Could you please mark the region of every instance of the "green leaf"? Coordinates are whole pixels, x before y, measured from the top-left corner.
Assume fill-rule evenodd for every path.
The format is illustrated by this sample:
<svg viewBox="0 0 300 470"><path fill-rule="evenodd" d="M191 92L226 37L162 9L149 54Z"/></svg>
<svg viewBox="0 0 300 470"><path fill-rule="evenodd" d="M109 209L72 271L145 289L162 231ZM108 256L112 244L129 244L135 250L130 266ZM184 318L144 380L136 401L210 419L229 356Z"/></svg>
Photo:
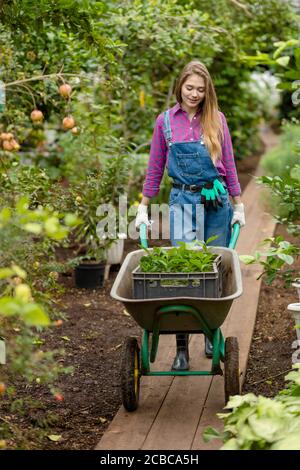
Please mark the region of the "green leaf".
<svg viewBox="0 0 300 470"><path fill-rule="evenodd" d="M42 228L40 224L36 223L27 223L23 226L24 230L25 230L31 233L38 234L40 234L42 232Z"/></svg>
<svg viewBox="0 0 300 470"><path fill-rule="evenodd" d="M5 316L12 316L18 314L20 311L20 304L14 299L10 297L4 297L0 299L0 313L4 315Z"/></svg>
<svg viewBox="0 0 300 470"><path fill-rule="evenodd" d="M221 450L239 450L240 448L238 444L238 443L237 439L233 438L230 438L221 448Z"/></svg>
<svg viewBox="0 0 300 470"><path fill-rule="evenodd" d="M54 235L57 231L59 227L59 222L57 218L55 217L50 217L45 223L45 228L47 235Z"/></svg>
<svg viewBox="0 0 300 470"><path fill-rule="evenodd" d="M291 256L286 254L280 253L279 252L277 256L286 263L290 265L293 264L294 260L295 259Z"/></svg>
<svg viewBox="0 0 300 470"><path fill-rule="evenodd" d="M0 271L0 279L4 279L9 278L14 274L14 271L10 268L1 268Z"/></svg>
<svg viewBox="0 0 300 470"><path fill-rule="evenodd" d="M289 70L284 73L284 77L287 78L294 80L300 79L299 78L299 71L293 70Z"/></svg>
<svg viewBox="0 0 300 470"><path fill-rule="evenodd" d="M70 339L68 336L61 336L61 339L65 340L63 341L68 341L69 343Z"/></svg>
<svg viewBox="0 0 300 470"><path fill-rule="evenodd" d="M12 265L12 270L13 268L14 274L15 274L22 279L24 279L28 276L27 275L26 271L21 268L17 265Z"/></svg>
<svg viewBox="0 0 300 470"><path fill-rule="evenodd" d="M249 255L240 255L239 257L240 261L241 261L246 264L251 264L255 262L256 260L257 259L253 256Z"/></svg>
<svg viewBox="0 0 300 470"><path fill-rule="evenodd" d="M7 222L9 220L10 220L12 213L11 209L7 207L4 207L0 212L0 221Z"/></svg>
<svg viewBox="0 0 300 470"><path fill-rule="evenodd" d="M257 397L252 393L248 393L248 394L241 396L243 395L237 395L233 397L230 399L225 407L225 409L230 408L228 409L237 408L246 403L249 404L253 404L257 402Z"/></svg>
<svg viewBox="0 0 300 470"><path fill-rule="evenodd" d="M286 430L283 419L282 418L272 417L271 418L267 417L263 417L251 416L248 421L252 429L252 432L260 438L270 443L274 442L274 440L278 434L285 434Z"/></svg>
<svg viewBox="0 0 300 470"><path fill-rule="evenodd" d="M300 181L300 167L299 165L293 168L292 169L290 173L290 176L294 179Z"/></svg>
<svg viewBox="0 0 300 470"><path fill-rule="evenodd" d="M27 212L29 205L29 201L27 196L24 196L20 198L16 205L16 210L18 214L24 214Z"/></svg>
<svg viewBox="0 0 300 470"><path fill-rule="evenodd" d="M287 67L289 63L290 59L290 56L284 56L282 57L281 57L277 59L276 58L276 62L280 65L284 67Z"/></svg>
<svg viewBox="0 0 300 470"><path fill-rule="evenodd" d="M53 441L54 442L59 442L57 441L61 440L62 436L61 435L57 435L54 434L50 435L47 436L49 440Z"/></svg>
<svg viewBox="0 0 300 470"><path fill-rule="evenodd" d="M296 433L292 433L288 436L278 441L274 444L271 446L270 450L300 450L300 432Z"/></svg>
<svg viewBox="0 0 300 470"><path fill-rule="evenodd" d="M71 213L67 214L66 215L64 221L67 226L74 227L78 225L79 221L76 215Z"/></svg>
<svg viewBox="0 0 300 470"><path fill-rule="evenodd" d="M30 326L47 326L51 323L48 316L45 312L38 304L32 303L30 304L24 305L22 311L22 318L25 323Z"/></svg>
<svg viewBox="0 0 300 470"><path fill-rule="evenodd" d="M207 427L204 432L202 436L203 436L203 438L204 442L208 442L213 439L216 438L222 438L222 436L219 431L211 427Z"/></svg>

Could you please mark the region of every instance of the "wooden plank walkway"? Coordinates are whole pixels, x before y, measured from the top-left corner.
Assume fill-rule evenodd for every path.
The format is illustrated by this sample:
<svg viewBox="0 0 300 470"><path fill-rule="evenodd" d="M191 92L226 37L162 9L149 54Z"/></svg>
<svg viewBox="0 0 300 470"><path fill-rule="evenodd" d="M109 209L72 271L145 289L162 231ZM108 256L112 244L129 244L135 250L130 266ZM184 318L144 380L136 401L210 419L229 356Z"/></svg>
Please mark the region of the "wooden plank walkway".
<svg viewBox="0 0 300 470"><path fill-rule="evenodd" d="M213 426L218 429L222 428L222 422L216 417L216 413L221 412L224 405L224 381L222 376L188 377L141 377L140 405L137 411L129 413L122 406L97 446L96 450L209 450L218 449L221 444L218 439L206 444L201 437L206 426ZM258 266L242 266L243 286L243 295L234 302L222 329L223 336L237 336L239 341L240 356L241 385L245 377L247 362L255 321L261 282L256 280L261 271ZM247 226L241 232L237 247L238 254L251 254L261 240L273 235L275 222L264 210L259 201L262 190L252 179L243 193L243 201L245 205ZM205 358L203 335L190 335L190 370L210 369L210 360ZM172 363L175 351L175 336L161 335L158 356L153 370L168 370ZM266 129L261 133L267 150L277 144L277 137L270 131Z"/></svg>

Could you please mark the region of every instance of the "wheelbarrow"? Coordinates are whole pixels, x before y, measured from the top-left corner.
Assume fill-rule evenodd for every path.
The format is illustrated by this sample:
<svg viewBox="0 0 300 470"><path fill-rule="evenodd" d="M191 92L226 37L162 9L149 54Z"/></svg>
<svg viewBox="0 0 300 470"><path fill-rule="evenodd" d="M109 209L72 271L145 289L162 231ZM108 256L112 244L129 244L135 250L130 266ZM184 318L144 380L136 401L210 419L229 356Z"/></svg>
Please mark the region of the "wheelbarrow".
<svg viewBox="0 0 300 470"><path fill-rule="evenodd" d="M229 248L210 246L211 251L222 256L222 271L223 285L222 296L217 298L191 297L179 297L140 299L133 299L132 272L139 264L140 259L146 252L142 249L136 250L128 254L124 261L112 287L110 295L115 299L122 302L129 313L143 330L141 348L136 337L127 337L124 342L121 363L121 388L123 405L127 411L133 411L137 409L139 401L140 382L141 376L199 376L224 375L225 404L231 395L240 394L239 369L239 349L237 337L228 337L224 339L220 328L227 316L233 301L242 294L242 283L239 259L234 249L239 235L240 226L236 223L233 228ZM154 362L157 354L160 334L175 334L177 333L202 333L211 341L213 348L213 353L210 370L168 371L151 371L150 364ZM146 225L141 225L140 230L141 246L147 248L147 230ZM225 363L222 372L221 362Z"/></svg>

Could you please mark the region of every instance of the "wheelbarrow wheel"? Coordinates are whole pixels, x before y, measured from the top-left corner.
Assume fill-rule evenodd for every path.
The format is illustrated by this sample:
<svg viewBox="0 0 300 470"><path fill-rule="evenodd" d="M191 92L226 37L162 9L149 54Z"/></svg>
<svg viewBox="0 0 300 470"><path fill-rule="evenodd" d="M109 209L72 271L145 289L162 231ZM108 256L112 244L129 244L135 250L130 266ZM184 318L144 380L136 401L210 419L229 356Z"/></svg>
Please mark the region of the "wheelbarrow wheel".
<svg viewBox="0 0 300 470"><path fill-rule="evenodd" d="M229 397L235 395L240 394L239 371L239 348L238 341L236 337L227 337L225 343L224 375L225 400L225 404L227 404Z"/></svg>
<svg viewBox="0 0 300 470"><path fill-rule="evenodd" d="M133 337L128 337L124 342L123 347L121 365L121 385L122 401L123 405L127 411L133 411L137 409L139 400L140 378L141 375L140 370L140 350L138 344L137 339Z"/></svg>

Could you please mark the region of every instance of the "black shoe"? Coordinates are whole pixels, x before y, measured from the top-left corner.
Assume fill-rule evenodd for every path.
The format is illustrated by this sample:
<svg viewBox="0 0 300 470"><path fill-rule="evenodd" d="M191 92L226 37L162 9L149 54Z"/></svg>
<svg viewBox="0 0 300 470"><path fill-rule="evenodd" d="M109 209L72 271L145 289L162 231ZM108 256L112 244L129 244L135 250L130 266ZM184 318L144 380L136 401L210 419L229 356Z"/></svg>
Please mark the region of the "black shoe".
<svg viewBox="0 0 300 470"><path fill-rule="evenodd" d="M189 370L189 360L188 341L189 335L187 334L176 334L177 352L176 356L173 362L172 369L173 370L181 371L188 370Z"/></svg>
<svg viewBox="0 0 300 470"><path fill-rule="evenodd" d="M209 339L205 336L205 354L207 358L212 358L213 356L213 346Z"/></svg>
<svg viewBox="0 0 300 470"><path fill-rule="evenodd" d="M184 351L178 351L173 363L172 368L172 370L182 371L187 370L189 370L189 363L187 359L186 352Z"/></svg>

